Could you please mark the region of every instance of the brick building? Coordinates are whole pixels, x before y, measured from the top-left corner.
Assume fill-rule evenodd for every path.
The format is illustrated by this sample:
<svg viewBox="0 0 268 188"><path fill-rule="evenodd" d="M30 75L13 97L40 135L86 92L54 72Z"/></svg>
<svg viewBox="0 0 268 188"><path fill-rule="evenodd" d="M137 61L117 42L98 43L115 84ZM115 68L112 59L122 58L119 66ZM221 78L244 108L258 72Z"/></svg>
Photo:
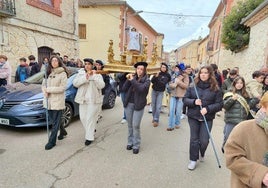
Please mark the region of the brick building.
<svg viewBox="0 0 268 188"><path fill-rule="evenodd" d="M79 53L78 38L78 19L77 15L78 9L78 2L75 0L24 0L22 1L9 0L0 2L0 54L6 55L13 68L13 75L18 62L19 57L27 57L32 54L37 57L40 62L43 57L48 57L53 52L58 52L62 55L66 54L72 57L78 57Z"/></svg>

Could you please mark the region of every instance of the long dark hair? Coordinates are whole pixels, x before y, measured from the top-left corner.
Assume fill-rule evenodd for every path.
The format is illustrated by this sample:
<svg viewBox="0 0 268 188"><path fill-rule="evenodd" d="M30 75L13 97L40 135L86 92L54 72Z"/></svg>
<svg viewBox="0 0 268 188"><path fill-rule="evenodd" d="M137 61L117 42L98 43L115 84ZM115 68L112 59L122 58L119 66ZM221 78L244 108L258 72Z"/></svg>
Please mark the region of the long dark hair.
<svg viewBox="0 0 268 188"><path fill-rule="evenodd" d="M201 70L206 69L208 70L209 76L208 81L210 84L210 90L215 91L219 90L219 88L217 80L216 80L213 68L209 65L201 67L197 75L194 80L195 84L196 84L201 81L200 76Z"/></svg>
<svg viewBox="0 0 268 188"><path fill-rule="evenodd" d="M241 94L244 98L248 98L249 96L246 90L245 79L243 77L239 76L238 76L233 80L232 85L232 91L233 93L237 93L238 90L235 88L235 86L239 80L241 80L243 84L243 86L241 90Z"/></svg>
<svg viewBox="0 0 268 188"><path fill-rule="evenodd" d="M64 68L64 70L66 73L68 77L68 72L66 67L63 62L63 60L58 56L54 55L50 57L47 68L47 75L48 77L51 73L53 68L52 66L52 62L51 64L53 58L56 58L58 60L59 66L60 67Z"/></svg>
<svg viewBox="0 0 268 188"><path fill-rule="evenodd" d="M139 83L143 77L147 75L147 69L144 65L144 71L141 77L138 77L137 71L135 69L135 74L133 75L135 75L137 80L138 80Z"/></svg>

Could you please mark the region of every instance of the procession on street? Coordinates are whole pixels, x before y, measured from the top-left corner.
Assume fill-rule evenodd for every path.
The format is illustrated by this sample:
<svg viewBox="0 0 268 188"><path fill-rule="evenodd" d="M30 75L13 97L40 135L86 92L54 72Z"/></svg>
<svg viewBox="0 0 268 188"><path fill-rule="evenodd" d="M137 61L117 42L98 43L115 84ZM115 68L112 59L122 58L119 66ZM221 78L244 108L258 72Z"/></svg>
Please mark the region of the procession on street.
<svg viewBox="0 0 268 188"><path fill-rule="evenodd" d="M197 1L192 5L185 1L166 2L123 0L78 0L62 1L58 0L28 1L0 0L0 145L1 172L3 178L0 182L1 187L173 187L204 187L259 188L268 187L268 23L268 0L221 0L206 3ZM195 12L187 15L187 9L179 14L164 11L172 9L178 11L183 3ZM199 36L187 36L194 31L186 30L189 24L200 27L196 32ZM178 30L168 24L171 21L178 26L187 26ZM138 10L150 5L154 11ZM174 48L165 43L178 40ZM204 24L208 27L207 35L203 36ZM15 173L14 183L10 178ZM31 20L26 16L32 14ZM170 19L162 19L168 15ZM19 161L13 157L20 157Z"/></svg>

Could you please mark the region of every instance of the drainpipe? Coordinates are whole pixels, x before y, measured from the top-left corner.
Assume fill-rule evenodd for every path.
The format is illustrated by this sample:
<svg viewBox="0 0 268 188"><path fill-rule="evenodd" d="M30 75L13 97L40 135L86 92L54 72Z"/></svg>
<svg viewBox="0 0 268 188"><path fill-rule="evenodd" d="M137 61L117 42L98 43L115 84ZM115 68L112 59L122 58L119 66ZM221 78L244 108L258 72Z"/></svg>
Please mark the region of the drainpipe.
<svg viewBox="0 0 268 188"><path fill-rule="evenodd" d="M228 1L226 0L221 0L221 2L223 5L224 6L223 11L223 17L221 23L220 35L219 38L220 36L219 43L220 47L219 45L218 58L217 63L219 66L220 56L221 48L221 44L222 42L221 37L223 26L223 22L225 17L226 11L226 5L225 1Z"/></svg>
<svg viewBox="0 0 268 188"><path fill-rule="evenodd" d="M4 33L3 20L4 19L0 18L0 24L1 22L0 27L1 31L0 31L2 38L0 42L1 49L1 53L0 54L3 54L3 50L4 42L5 41L4 38Z"/></svg>
<svg viewBox="0 0 268 188"><path fill-rule="evenodd" d="M123 50L126 42L126 32L127 18L127 12L128 8L127 4L125 4L126 8L125 6L123 21L123 44L122 48Z"/></svg>

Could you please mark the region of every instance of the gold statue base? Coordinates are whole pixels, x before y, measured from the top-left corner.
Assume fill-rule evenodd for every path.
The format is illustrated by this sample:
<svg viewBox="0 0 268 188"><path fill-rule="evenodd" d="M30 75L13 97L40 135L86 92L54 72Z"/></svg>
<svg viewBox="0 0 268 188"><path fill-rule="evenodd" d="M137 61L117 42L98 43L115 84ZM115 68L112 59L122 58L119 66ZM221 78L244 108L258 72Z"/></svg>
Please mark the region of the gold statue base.
<svg viewBox="0 0 268 188"><path fill-rule="evenodd" d="M114 73L118 72L131 73L135 73L135 69L134 66L121 65L113 64L109 64L109 63L105 65L104 70L105 71L107 71L111 73L114 72ZM148 64L146 71L147 69L147 74L152 74L156 73L160 71L160 68L158 67L153 67L149 65Z"/></svg>
<svg viewBox="0 0 268 188"><path fill-rule="evenodd" d="M153 44L153 51L151 59L151 62L147 62L147 47L148 45L147 40L145 40L143 46L143 50L141 53L137 51L129 50L127 50L127 46L125 44L123 53L119 56L121 56L121 60L116 60L114 59L113 46L113 40L110 40L109 44L108 53L108 62L104 67L104 71L107 72L114 73L119 72L130 73L134 73L135 71L134 64L137 62L141 62L141 61L149 63L148 64L146 71L147 69L147 74L153 74L159 72L160 68L157 62L158 57L157 54L157 48L156 44Z"/></svg>

